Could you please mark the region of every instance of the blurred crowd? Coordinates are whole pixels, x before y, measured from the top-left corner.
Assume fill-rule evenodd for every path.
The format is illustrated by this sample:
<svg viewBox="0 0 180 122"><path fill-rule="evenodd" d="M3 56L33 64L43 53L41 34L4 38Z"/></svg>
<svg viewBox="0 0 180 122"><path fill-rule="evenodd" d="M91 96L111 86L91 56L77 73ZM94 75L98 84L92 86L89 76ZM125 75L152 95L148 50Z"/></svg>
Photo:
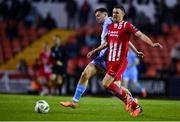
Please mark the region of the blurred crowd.
<svg viewBox="0 0 180 122"><path fill-rule="evenodd" d="M179 50L180 36L180 16L178 15L180 11L180 0L176 0L176 4L170 7L166 4L165 0L138 0L134 1L130 0L123 0L119 1L115 0L98 0L99 3L104 3L109 12L110 17L112 13L113 6L120 4L127 5L126 14L125 19L133 23L139 29L150 36L153 41L157 41L164 45L162 52L150 48L138 42L134 42L138 49L144 52L146 56L144 60L142 60L139 69L141 73L140 77L147 76L166 78L170 76L180 76L179 59L179 54L180 56ZM68 19L67 28L73 28L78 27L75 25L80 25L81 29L82 30L87 24L91 18L93 13L92 7L88 0L83 1L79 8L75 0L68 0L66 3L65 9L67 13ZM139 5L146 5L153 4L155 10L153 23L150 18L142 11L138 11L134 3L135 1ZM87 45L87 43L83 43L83 38L87 39L87 35L91 36L88 32L84 34L81 32L81 38L77 37L76 39L80 44ZM94 43L92 36L90 40L85 40ZM90 30L92 26L90 22L89 28L85 31ZM98 35L97 30L93 29L94 32ZM149 53L153 51L155 53ZM132 39L135 40L137 39Z"/></svg>
<svg viewBox="0 0 180 122"><path fill-rule="evenodd" d="M4 63L11 58L28 46L31 45L32 42L40 37L46 33L51 29L56 27L56 23L54 19L52 18L50 14L49 14L44 18L40 15L38 11L31 4L31 3L26 0L18 1L20 0L3 0L1 1L0 2L0 64Z"/></svg>
<svg viewBox="0 0 180 122"><path fill-rule="evenodd" d="M165 0L137 0L137 4L140 5L149 5L151 2L154 6L155 11L154 18L155 22L152 22L150 18L146 15L146 13L142 11L138 11L135 5L133 3L136 1L128 0L123 0L119 1L115 0L100 0L97 2L102 3L104 3L106 6L109 12L109 16L112 16L112 11L113 7L119 4L126 5L128 5L126 12L126 17L125 15L126 20L130 21L140 29L147 33L149 33L155 35L162 34L162 29L161 29L164 23L167 23L169 27L170 26L174 24L180 25L180 18L178 14L179 14L180 8L180 0L176 0L176 4L172 7L167 6ZM91 5L88 1L89 0L84 0L81 6L78 7L78 5L76 1L74 0L68 0L66 3L65 9L67 14L68 20L67 24L67 28L74 28L78 25L81 27L89 22L87 21L92 19L92 14L94 14L94 12Z"/></svg>

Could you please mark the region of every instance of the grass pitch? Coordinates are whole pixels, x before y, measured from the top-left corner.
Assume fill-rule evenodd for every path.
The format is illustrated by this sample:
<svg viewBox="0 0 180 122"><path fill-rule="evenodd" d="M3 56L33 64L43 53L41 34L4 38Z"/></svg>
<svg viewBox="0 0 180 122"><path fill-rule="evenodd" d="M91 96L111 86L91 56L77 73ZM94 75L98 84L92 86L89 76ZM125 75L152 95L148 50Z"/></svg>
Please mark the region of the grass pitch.
<svg viewBox="0 0 180 122"><path fill-rule="evenodd" d="M58 97L48 96L43 97L41 96L19 95L12 95L0 94L0 121L8 120L9 121L21 121L19 120L28 121L45 121L43 120L50 121L56 120L61 121L121 121L125 120L130 121L134 120L137 121L139 120L144 121L146 120L151 121L155 120L162 121L173 121L180 120L180 101L168 100L139 100L139 101L143 108L143 112L140 116L136 117L135 118L130 116L129 113L125 112L123 103L121 103L118 99L114 98L104 98L86 97L82 97L82 98L77 109L65 108L59 105L59 101L67 101L71 100L71 97L67 97L59 96ZM45 100L49 103L50 107L50 112L47 114L40 114L35 112L34 110L35 102L41 99Z"/></svg>

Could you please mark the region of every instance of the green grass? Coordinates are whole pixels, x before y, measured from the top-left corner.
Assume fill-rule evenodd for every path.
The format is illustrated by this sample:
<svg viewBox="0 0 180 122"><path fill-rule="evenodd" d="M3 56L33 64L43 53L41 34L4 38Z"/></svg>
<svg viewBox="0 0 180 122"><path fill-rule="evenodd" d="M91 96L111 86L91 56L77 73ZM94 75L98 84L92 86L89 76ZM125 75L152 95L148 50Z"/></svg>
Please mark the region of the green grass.
<svg viewBox="0 0 180 122"><path fill-rule="evenodd" d="M130 116L129 113L125 112L124 107L124 106L118 99L112 98L102 98L86 97L82 97L82 98L77 109L66 108L59 106L59 101L64 101L71 100L71 97L61 97L63 96L55 97L49 96L43 97L39 96L21 95L10 95L0 94L0 121L6 120L11 121L23 120L25 121L29 120L33 121L50 120L67 121L67 120L71 121L75 120L82 121L88 121L86 120L95 121L100 121L98 120L105 121L127 120L129 121L134 120L138 121L139 120L144 121L142 120L154 121L152 120L164 121L162 120L171 121L180 120L180 101L168 100L139 100L140 103L143 107L143 112L140 116L136 117L135 118ZM34 106L36 101L42 99L46 100L49 104L50 106L50 112L47 114L39 114L34 111Z"/></svg>

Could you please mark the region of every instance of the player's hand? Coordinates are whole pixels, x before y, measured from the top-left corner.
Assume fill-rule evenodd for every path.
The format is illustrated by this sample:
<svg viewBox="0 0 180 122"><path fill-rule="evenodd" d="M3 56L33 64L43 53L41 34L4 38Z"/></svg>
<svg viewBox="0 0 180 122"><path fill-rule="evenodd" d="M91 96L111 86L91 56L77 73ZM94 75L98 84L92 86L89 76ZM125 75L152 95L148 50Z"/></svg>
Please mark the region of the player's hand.
<svg viewBox="0 0 180 122"><path fill-rule="evenodd" d="M145 57L143 56L145 55L141 52L137 52L137 56L141 58Z"/></svg>
<svg viewBox="0 0 180 122"><path fill-rule="evenodd" d="M154 43L153 46L155 48L163 48L163 46L162 45L158 43Z"/></svg>
<svg viewBox="0 0 180 122"><path fill-rule="evenodd" d="M60 61L58 61L56 62L58 66L62 66L64 64Z"/></svg>
<svg viewBox="0 0 180 122"><path fill-rule="evenodd" d="M90 51L87 55L87 58L93 57L92 56L94 53L94 51Z"/></svg>

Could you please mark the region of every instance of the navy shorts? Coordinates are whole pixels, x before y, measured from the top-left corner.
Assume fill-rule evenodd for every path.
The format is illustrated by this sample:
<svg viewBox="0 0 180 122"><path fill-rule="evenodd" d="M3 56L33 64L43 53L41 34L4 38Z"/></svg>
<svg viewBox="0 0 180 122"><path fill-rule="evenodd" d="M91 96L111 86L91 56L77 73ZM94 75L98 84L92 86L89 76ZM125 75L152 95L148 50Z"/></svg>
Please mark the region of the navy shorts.
<svg viewBox="0 0 180 122"><path fill-rule="evenodd" d="M99 54L96 58L91 61L92 65L93 64L102 70L102 73L105 73L106 71L107 65L106 64L107 50L104 52Z"/></svg>

